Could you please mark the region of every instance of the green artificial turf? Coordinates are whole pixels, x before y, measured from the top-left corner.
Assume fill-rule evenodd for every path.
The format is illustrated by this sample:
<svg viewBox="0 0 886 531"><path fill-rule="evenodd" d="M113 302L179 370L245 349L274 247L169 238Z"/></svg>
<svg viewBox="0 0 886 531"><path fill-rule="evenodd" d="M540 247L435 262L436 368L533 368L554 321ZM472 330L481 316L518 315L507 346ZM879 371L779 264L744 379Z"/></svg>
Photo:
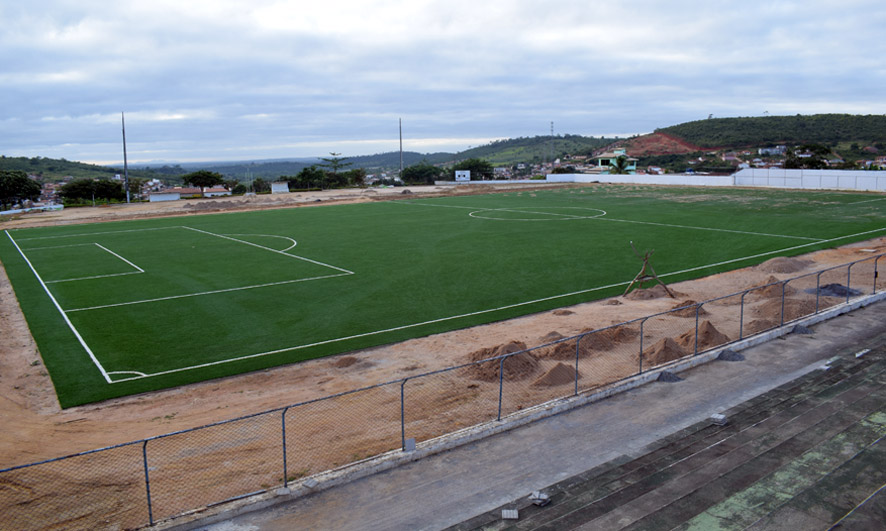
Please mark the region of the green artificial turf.
<svg viewBox="0 0 886 531"><path fill-rule="evenodd" d="M620 294L641 267L628 242L642 251L654 249L653 266L670 283L886 234L886 198L877 194L598 186L574 189L396 201L6 231L0 239L0 255L64 407L265 368L479 324Z"/></svg>

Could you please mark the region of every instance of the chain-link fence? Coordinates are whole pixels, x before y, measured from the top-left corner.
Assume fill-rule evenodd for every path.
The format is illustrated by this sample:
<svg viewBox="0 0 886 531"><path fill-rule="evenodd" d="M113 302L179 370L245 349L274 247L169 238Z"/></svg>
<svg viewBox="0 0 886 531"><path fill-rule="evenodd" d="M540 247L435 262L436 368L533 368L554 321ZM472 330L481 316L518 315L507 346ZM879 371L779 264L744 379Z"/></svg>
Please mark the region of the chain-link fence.
<svg viewBox="0 0 886 531"><path fill-rule="evenodd" d="M738 340L885 289L877 270L883 254L785 280L774 279L737 293L702 302L687 301L670 310L528 348L520 342L504 345L490 356L466 364L196 428L47 461L0 470L0 529L18 530L52 528L81 529L141 527L206 506L293 484L304 478L394 450L409 450L417 443L492 420L498 420L526 408L591 390Z"/></svg>

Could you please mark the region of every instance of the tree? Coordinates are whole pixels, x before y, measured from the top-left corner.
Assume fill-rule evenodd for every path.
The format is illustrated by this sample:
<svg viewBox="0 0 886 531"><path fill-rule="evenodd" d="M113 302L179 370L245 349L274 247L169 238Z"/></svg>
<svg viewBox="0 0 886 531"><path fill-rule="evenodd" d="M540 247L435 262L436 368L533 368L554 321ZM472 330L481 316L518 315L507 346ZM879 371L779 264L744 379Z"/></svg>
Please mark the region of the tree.
<svg viewBox="0 0 886 531"><path fill-rule="evenodd" d="M326 172L314 165L304 168L295 176L282 177L288 181L293 189L323 188L326 183Z"/></svg>
<svg viewBox="0 0 886 531"><path fill-rule="evenodd" d="M11 205L23 200L31 200L39 198L42 190L39 184L28 177L24 171L16 170L0 170L0 208L4 205Z"/></svg>
<svg viewBox="0 0 886 531"><path fill-rule="evenodd" d="M366 169L360 168L355 168L343 173L343 175L348 186L365 187L366 185L365 179L367 175Z"/></svg>
<svg viewBox="0 0 886 531"><path fill-rule="evenodd" d="M400 176L402 181L406 184L428 184L432 185L436 181L443 178L444 170L429 163L424 159L421 163L404 168Z"/></svg>
<svg viewBox="0 0 886 531"><path fill-rule="evenodd" d="M96 199L105 200L109 203L113 199L122 200L126 196L121 182L107 179L100 179L96 180L88 179L77 179L66 184L59 189L59 196L68 201L95 201Z"/></svg>
<svg viewBox="0 0 886 531"><path fill-rule="evenodd" d="M614 163L609 166L609 174L628 174L628 161L626 156L620 155L615 159Z"/></svg>
<svg viewBox="0 0 886 531"><path fill-rule="evenodd" d="M266 181L263 178L259 177L252 182L252 192L258 193L269 192L271 189L271 184Z"/></svg>
<svg viewBox="0 0 886 531"><path fill-rule="evenodd" d="M201 190L201 196L203 196L205 188L219 185L224 183L224 177L220 174L216 172L212 172L205 170L201 170L196 172L190 173L182 176L184 183L190 185L199 187Z"/></svg>
<svg viewBox="0 0 886 531"><path fill-rule="evenodd" d="M326 164L322 164L319 166L329 168L332 174L337 176L340 169L353 165L351 162L345 162L348 157L340 157L341 153L330 152L331 158L320 158Z"/></svg>
<svg viewBox="0 0 886 531"><path fill-rule="evenodd" d="M494 168L490 162L477 158L471 158L460 162L454 165L452 169L451 175L454 180L454 172L457 171L469 170L471 173L471 180L492 180L494 173Z"/></svg>

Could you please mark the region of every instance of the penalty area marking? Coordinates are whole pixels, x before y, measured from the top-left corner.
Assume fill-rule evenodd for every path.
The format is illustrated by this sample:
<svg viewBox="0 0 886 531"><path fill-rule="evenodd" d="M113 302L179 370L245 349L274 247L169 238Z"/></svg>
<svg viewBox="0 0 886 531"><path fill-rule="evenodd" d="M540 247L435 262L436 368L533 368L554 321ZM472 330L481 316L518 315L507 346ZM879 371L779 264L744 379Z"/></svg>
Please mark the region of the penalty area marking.
<svg viewBox="0 0 886 531"><path fill-rule="evenodd" d="M627 286L631 281L625 281L581 290L493 308L393 327L386 329L357 334L300 345L251 354L185 367L176 368L149 374L111 381L108 383L119 383L149 377L160 376L198 369L288 352L339 342L367 337L413 328L501 311L529 305L593 292L616 287ZM662 274L658 277L668 277L763 257L812 246L880 232L886 232L886 227L830 239L801 244L795 246L757 254L694 267L677 271Z"/></svg>

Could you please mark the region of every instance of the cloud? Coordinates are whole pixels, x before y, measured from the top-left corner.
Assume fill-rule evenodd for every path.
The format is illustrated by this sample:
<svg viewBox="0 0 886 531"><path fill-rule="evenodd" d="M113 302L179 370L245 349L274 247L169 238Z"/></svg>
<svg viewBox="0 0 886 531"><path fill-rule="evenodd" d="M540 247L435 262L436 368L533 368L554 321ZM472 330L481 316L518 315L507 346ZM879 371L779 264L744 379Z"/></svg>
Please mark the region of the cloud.
<svg viewBox="0 0 886 531"><path fill-rule="evenodd" d="M558 133L598 135L611 131L640 132L708 116L827 112L886 113L883 91L886 70L873 59L886 53L881 33L886 24L886 8L874 0L718 2L630 0L619 3L514 0L468 1L328 1L317 3L263 0L246 3L230 0L136 0L125 2L46 0L39 4L0 0L0 58L5 66L0 74L0 130L8 155L57 155L76 160L104 160L117 156L119 112L126 111L132 159L177 158L182 160L295 156L396 149L397 119L402 117L412 145L433 150L454 150L498 138L547 134L552 120Z"/></svg>

